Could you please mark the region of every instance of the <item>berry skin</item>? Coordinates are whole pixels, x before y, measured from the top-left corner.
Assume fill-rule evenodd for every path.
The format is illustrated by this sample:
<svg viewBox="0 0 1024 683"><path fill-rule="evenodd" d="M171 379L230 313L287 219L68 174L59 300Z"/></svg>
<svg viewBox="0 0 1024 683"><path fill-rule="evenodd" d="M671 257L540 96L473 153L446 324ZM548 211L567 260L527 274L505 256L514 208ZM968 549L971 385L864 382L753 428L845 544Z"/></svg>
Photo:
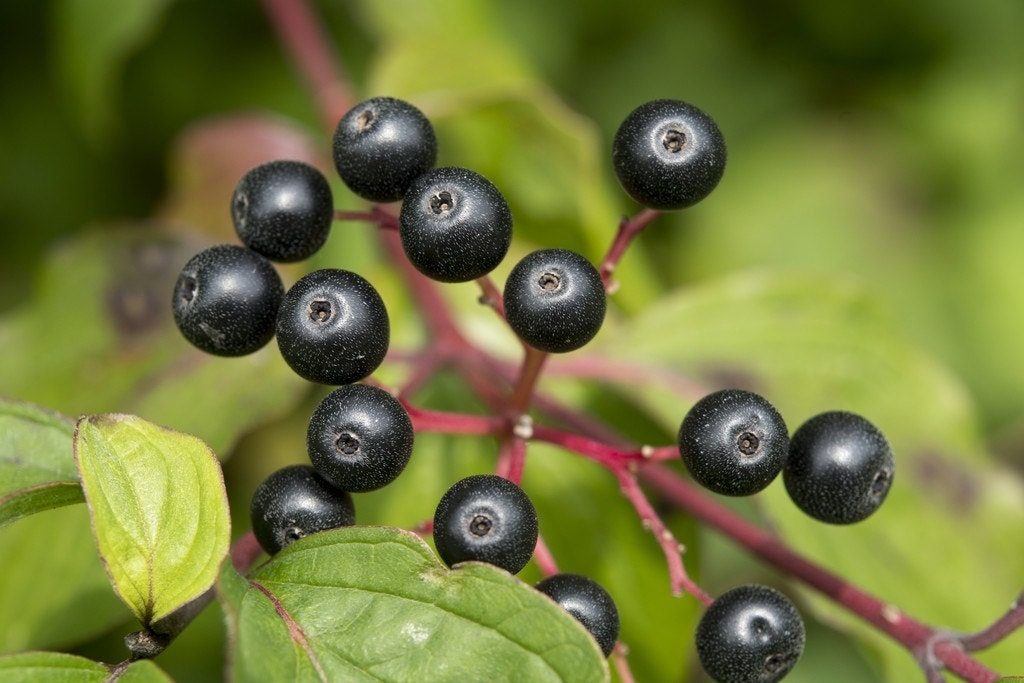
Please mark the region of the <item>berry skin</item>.
<svg viewBox="0 0 1024 683"><path fill-rule="evenodd" d="M300 161L279 160L260 165L247 172L236 186L231 203L232 218L238 236L247 247L273 261L292 262L304 260L318 251L328 239L333 219L333 199L327 179L315 168Z"/></svg>
<svg viewBox="0 0 1024 683"><path fill-rule="evenodd" d="M190 343L205 352L220 356L240 356L252 353L266 345L274 335L277 308L284 294L283 284L272 264L255 252L237 245L218 245L209 248L192 257L183 268L174 287L172 308L175 321L180 331Z"/></svg>
<svg viewBox="0 0 1024 683"><path fill-rule="evenodd" d="M409 461L413 448L414 434L411 419L402 404L389 393L375 386L360 384L352 384L335 389L322 400L312 414L307 431L307 448L313 466L329 483L342 490L352 492L363 492L382 488L398 477Z"/></svg>
<svg viewBox="0 0 1024 683"><path fill-rule="evenodd" d="M613 599L602 586L588 577L567 573L559 573L546 578L536 584L535 588L550 597L568 612L588 630L597 642L605 657L609 656L618 638L620 627L619 613Z"/></svg>
<svg viewBox="0 0 1024 683"><path fill-rule="evenodd" d="M296 464L277 470L261 483L254 494L250 509L250 515L253 531L260 545L268 554L273 555L291 543L310 534L355 524L355 511L351 495L332 487L310 465Z"/></svg>
<svg viewBox="0 0 1024 683"><path fill-rule="evenodd" d="M783 473L783 479L788 493L796 505L807 514L821 521L834 524L849 524L861 521L878 509L888 494L894 476L894 457L889 444L881 432L871 423L859 415L841 411L831 411L814 416L798 428L792 437L788 460Z"/></svg>
<svg viewBox="0 0 1024 683"><path fill-rule="evenodd" d="M434 515L433 535L438 554L448 567L466 561L481 561L497 566L513 574L518 573L532 557L538 537L538 523L535 508L526 493L518 486L505 478L491 474L479 474L459 480L442 496Z"/></svg>
<svg viewBox="0 0 1024 683"><path fill-rule="evenodd" d="M520 339L537 349L552 353L564 353L580 348L590 341L598 332L603 322L607 305L603 282L597 270L587 259L575 252L564 249L542 249L529 254L513 267L506 281L503 297L507 322Z"/></svg>
<svg viewBox="0 0 1024 683"><path fill-rule="evenodd" d="M683 462L698 483L716 493L733 496L751 495L767 487L785 466L789 445L788 431L783 419L771 403L759 395L745 390L725 389L707 395L694 404L683 420L678 435L678 445Z"/></svg>
<svg viewBox="0 0 1024 683"><path fill-rule="evenodd" d="M512 237L512 215L502 194L488 179L476 172L461 167L444 167L431 170L414 180L404 198L400 214L400 235L405 252L414 266L427 277L445 283L464 282L482 277L498 266L508 251Z"/></svg>
<svg viewBox="0 0 1024 683"><path fill-rule="evenodd" d="M367 377L381 364L388 349L390 337L390 324L385 304L378 293L369 282L357 274L339 269L322 269L310 273L299 279L283 297L277 319L277 342L283 358L298 375L312 382L331 385L349 384Z"/></svg>
<svg viewBox="0 0 1024 683"><path fill-rule="evenodd" d="M780 680L790 672L803 652L805 641L805 630L802 618L790 600L775 589L757 585L744 585L730 590L720 596L708 607L698 624L696 632L696 647L701 662L706 672L718 683L772 683Z"/></svg>
<svg viewBox="0 0 1024 683"><path fill-rule="evenodd" d="M336 168L345 185L356 195L373 202L391 202L402 199L413 180L434 166L437 155L437 141L432 125L423 113L410 103L391 97L375 97L356 105L340 121L333 137L333 157Z"/></svg>
<svg viewBox="0 0 1024 683"><path fill-rule="evenodd" d="M688 207L702 200L716 187L724 172L726 161L726 146L721 132L712 118L699 109L687 103L675 100L660 99L645 103L631 112L621 124L613 140L612 161L617 178L628 195L643 206L660 210L674 210Z"/></svg>

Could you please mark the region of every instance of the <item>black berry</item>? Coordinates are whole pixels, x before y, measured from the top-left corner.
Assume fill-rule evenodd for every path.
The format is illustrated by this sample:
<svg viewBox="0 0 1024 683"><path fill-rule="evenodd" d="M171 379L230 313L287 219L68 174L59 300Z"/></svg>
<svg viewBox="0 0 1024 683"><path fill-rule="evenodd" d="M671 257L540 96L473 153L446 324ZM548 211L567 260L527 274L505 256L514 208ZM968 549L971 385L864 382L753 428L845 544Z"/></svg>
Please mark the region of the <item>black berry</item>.
<svg viewBox="0 0 1024 683"><path fill-rule="evenodd" d="M865 519L878 509L888 494L894 476L894 457L889 444L883 435L871 422L856 414L840 411L831 411L814 416L798 428L792 437L788 460L783 473L783 479L789 496L803 512L821 521L836 524L851 524Z"/></svg>
<svg viewBox="0 0 1024 683"><path fill-rule="evenodd" d="M576 574L561 573L545 578L536 584L536 589L549 596L586 628L597 642L606 657L610 654L618 638L620 627L619 613L613 599L601 585L587 577Z"/></svg>
<svg viewBox="0 0 1024 683"><path fill-rule="evenodd" d="M448 566L465 561L481 561L500 567L513 574L518 573L532 557L538 536L538 523L535 508L526 493L514 483L498 475L482 474L468 477L457 482L442 496L434 515L433 535L438 554Z"/></svg>
<svg viewBox="0 0 1024 683"><path fill-rule="evenodd" d="M389 393L377 387L363 384L352 384L335 389L322 400L312 414L307 431L307 448L313 467L330 483L344 491L361 492L378 489L390 483L403 471L411 456L414 438L413 425L407 412L400 402Z"/></svg>
<svg viewBox="0 0 1024 683"><path fill-rule="evenodd" d="M414 180L404 198L400 214L400 235L405 252L414 266L426 276L441 282L463 282L482 277L499 265L509 248L512 237L512 215L502 194L488 179L476 172L461 167L443 167L429 171Z"/></svg>
<svg viewBox="0 0 1024 683"><path fill-rule="evenodd" d="M683 420L678 435L678 445L683 462L695 480L703 486L717 493L734 496L750 495L763 489L774 480L785 464L789 446L788 431L782 417L771 403L756 393L735 389L725 389L705 396L694 404Z"/></svg>
<svg viewBox="0 0 1024 683"><path fill-rule="evenodd" d="M279 160L260 165L247 172L236 186L231 203L231 212L236 232L245 245L269 259L282 262L300 261L311 256L321 248L328 238L333 218L333 199L327 179L315 168L300 161Z"/></svg>
<svg viewBox="0 0 1024 683"><path fill-rule="evenodd" d="M239 356L251 353L266 345L274 335L277 309L284 293L282 281L273 266L265 258L250 250L236 245L219 245L208 248L190 259L179 274L173 293L173 315L178 328L188 341L205 352L220 356Z"/></svg>
<svg viewBox="0 0 1024 683"><path fill-rule="evenodd" d="M390 337L390 324L384 302L371 284L359 275L340 269L322 269L310 273L299 279L283 297L277 319L277 340L282 356L295 372L309 381L331 385L348 384L367 377L381 364L388 349Z"/></svg>
<svg viewBox="0 0 1024 683"><path fill-rule="evenodd" d="M597 334L603 322L606 311L606 295L602 279L596 268L585 258L577 253L566 249L543 249L531 253L514 266L507 279L503 295L506 318L513 331L526 343L542 351L557 353L569 352L585 345Z"/></svg>
<svg viewBox="0 0 1024 683"><path fill-rule="evenodd" d="M726 161L726 149L723 135L712 118L695 106L676 100L660 99L643 104L630 113L622 123L614 137L612 159L615 172L623 188L637 202L647 207L662 210L682 209L700 201L716 187L724 172Z"/></svg>
<svg viewBox="0 0 1024 683"><path fill-rule="evenodd" d="M350 494L337 489L327 482L309 465L298 464L285 467L271 474L257 489L251 503L250 514L253 531L261 547L272 556L291 543L310 534L355 524L354 506Z"/></svg>
<svg viewBox="0 0 1024 683"><path fill-rule="evenodd" d="M432 125L423 113L410 103L392 97L375 97L356 105L339 122L333 138L333 159L340 177L353 193L365 199L377 202L392 202L402 198L414 179L431 168L436 163L437 143Z"/></svg>
<svg viewBox="0 0 1024 683"><path fill-rule="evenodd" d="M780 680L790 672L803 652L805 637L804 623L798 611L788 598L773 588L757 585L745 585L733 589L718 597L707 609L698 623L696 634L696 646L699 658L706 672L718 683L770 683Z"/></svg>

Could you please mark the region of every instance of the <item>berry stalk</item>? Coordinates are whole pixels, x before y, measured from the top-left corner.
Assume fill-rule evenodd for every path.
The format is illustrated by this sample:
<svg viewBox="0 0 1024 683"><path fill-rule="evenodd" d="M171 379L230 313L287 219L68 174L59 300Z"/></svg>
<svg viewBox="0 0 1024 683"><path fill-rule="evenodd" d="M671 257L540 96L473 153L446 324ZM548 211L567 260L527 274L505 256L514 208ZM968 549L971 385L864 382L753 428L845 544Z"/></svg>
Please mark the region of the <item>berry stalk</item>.
<svg viewBox="0 0 1024 683"><path fill-rule="evenodd" d="M681 477L660 465L654 464L641 469L639 476L665 499L691 514L702 522L724 534L773 566L820 592L899 642L915 655L928 674L932 659L969 683L993 683L1000 679L999 675L967 654L953 638L912 618L893 605L885 602L801 556L787 546L777 537L752 525L726 507L711 499Z"/></svg>

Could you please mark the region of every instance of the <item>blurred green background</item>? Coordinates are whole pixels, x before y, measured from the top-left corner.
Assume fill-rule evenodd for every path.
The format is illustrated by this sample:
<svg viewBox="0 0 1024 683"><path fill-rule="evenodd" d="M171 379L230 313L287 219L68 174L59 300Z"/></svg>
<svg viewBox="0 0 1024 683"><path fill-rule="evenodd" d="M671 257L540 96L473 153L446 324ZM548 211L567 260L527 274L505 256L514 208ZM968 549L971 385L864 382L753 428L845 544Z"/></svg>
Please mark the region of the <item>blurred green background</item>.
<svg viewBox="0 0 1024 683"><path fill-rule="evenodd" d="M622 282L602 353L655 360L710 384L723 381L723 359L775 389L792 414L808 414L822 397L869 412L908 449L948 451L993 482L1024 466L1024 268L1024 42L1024 5L1013 0L759 3L750 0L557 3L539 0L511 2L315 2L357 96L393 94L417 102L438 126L442 163L473 166L505 191L516 218L516 254L541 245L573 247L599 260L620 216L638 210L617 188L609 163L610 143L619 121L636 105L659 96L689 100L717 118L730 148L729 164L720 188L698 207L665 217L643 235L617 272ZM320 392L295 381L270 353L247 362L196 361L169 323L166 282L203 243L232 240L227 198L245 169L274 155L307 158L329 171L329 135L302 80L279 46L258 3L235 0L13 0L0 6L0 350L0 393L38 402L68 414L128 410L202 435L224 456L239 534L251 489L270 469L303 458L298 435ZM660 555L625 510L591 534L595 548L562 551L589 517L621 503L609 478L557 453L533 460L525 483L553 501L565 495L557 482L583 490L566 521L551 524L549 541L568 570L593 571L624 593L639 583L638 602L665 588ZM865 531L861 541L837 541L900 576L878 588L924 607L942 602L926 591L914 597L918 569L951 560L927 533L909 553L918 565L895 564L888 553L914 533L914 511L941 525L952 512L920 485L903 499L908 524ZM625 618L640 680L701 680L686 640L695 610L684 607L639 607ZM834 617L820 610L796 680L907 680L871 636L851 641L832 628ZM556 389L640 441L667 443L688 399L571 384ZM422 337L412 307L363 226L343 226L312 264L358 268L380 287L397 321L396 344L409 346ZM742 580L781 581L678 514L670 522L699 559L701 581L716 592ZM490 468L492 447L439 437L423 439L417 482L433 500L456 475ZM218 677L223 643L217 611L209 610L158 663L184 681ZM115 604L105 624L77 627L96 642L64 634L6 639L5 648L74 646L97 658L115 658L125 628ZM471 287L447 290L477 341L511 357L516 346L474 307ZM408 526L426 516L401 490L366 500L364 521ZM441 409L476 408L444 377L418 399ZM993 588L991 600L954 627L979 628L1015 596ZM797 540L817 534L786 517L776 488L765 501L778 526ZM943 463L920 478L957 491L960 474ZM1012 518L985 537L1009 544L1019 548L1021 524ZM987 520L1021 512L1018 487L985 514ZM0 543L18 549L31 534L26 521L0 532ZM997 558L1003 585L1021 585L1020 560ZM985 579L983 558L960 565L965 590ZM843 377L834 393L815 384L815 375ZM332 176L338 204L359 206ZM192 403L195 386L224 388ZM0 594L19 583L0 569ZM384 382L402 378L400 367L382 372ZM839 558L843 550L814 548L824 558ZM610 537L623 545L613 552L601 547ZM911 510L930 499L935 511Z"/></svg>

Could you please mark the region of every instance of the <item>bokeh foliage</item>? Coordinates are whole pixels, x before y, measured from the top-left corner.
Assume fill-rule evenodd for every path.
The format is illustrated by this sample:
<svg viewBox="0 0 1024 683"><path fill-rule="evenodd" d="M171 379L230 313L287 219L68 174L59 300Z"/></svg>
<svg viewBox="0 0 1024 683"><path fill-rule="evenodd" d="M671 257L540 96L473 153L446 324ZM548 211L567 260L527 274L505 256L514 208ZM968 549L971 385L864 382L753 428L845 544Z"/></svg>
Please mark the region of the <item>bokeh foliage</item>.
<svg viewBox="0 0 1024 683"><path fill-rule="evenodd" d="M955 463L926 471L940 490L960 491L958 468L979 468L980 495L998 491L1019 511L1019 487L994 488L1000 467L1024 466L1024 369L1018 361L1024 342L1024 156L1024 47L1018 37L1024 5L1006 1L902 0L870 5L799 0L770 6L750 0L624 3L601 0L586 3L368 0L317 4L356 93L407 96L425 109L439 128L442 163L466 165L487 174L506 193L516 218L515 256L539 245L572 247L599 259L619 216L637 210L614 185L607 154L617 124L634 105L654 97L678 97L702 106L720 122L731 153L722 185L703 205L663 218L642 237L621 266L612 329L600 350L620 358L633 346L706 384L741 379L771 387L796 417L842 405L876 413L917 458L928 448ZM280 49L257 2L150 0L15 0L0 7L0 218L5 249L0 250L0 392L66 413L131 412L200 435L225 459L236 530L244 528L248 497L260 478L279 465L303 459L300 435L317 394L288 375L272 348L247 361L210 361L187 350L169 323L168 278L198 244L232 239L227 205L233 183L250 165L279 155L310 159L329 172L328 135L301 80ZM564 567L606 580L636 606L624 617L639 680L688 680L695 668L689 644L694 606L667 600L660 555L622 503L610 478L583 463L539 449L526 477L550 511L552 546ZM493 444L431 437L414 465L422 502L388 490L366 497L364 522L415 525L454 476L491 467ZM984 625L1000 596L971 599L980 560L954 551L956 578L910 574L946 560L944 547L971 535L970 526L956 524L946 537L922 536L894 586L879 578L879 591L920 587L909 603L928 608L928 591L955 584L964 630ZM667 443L691 396L637 397L621 389L570 384L556 389L639 440ZM341 224L310 268L329 264L358 269L380 288L396 320L396 343L410 345L422 337L412 305L364 226ZM874 639L847 641L817 622L793 680L902 678ZM711 588L749 579L780 581L677 517L671 520ZM205 660L223 625L203 618L158 662L181 679L219 678L220 663ZM11 648L80 646L91 657L116 659L121 631L90 643L39 625L1 642ZM469 285L445 289L480 343L512 357L516 346L475 303ZM31 553L31 567L45 567L44 515L0 530L0 545ZM69 549L68 566L82 567L83 593L64 604L100 605L88 542ZM921 511L916 490L900 496L900 534L880 534L890 544L912 533L914 513L942 521L948 510ZM437 408L473 410L455 384L442 380L419 398ZM764 506L797 541L824 533L788 516L774 490ZM876 547L875 529L844 549L808 547L832 563L849 562L841 550ZM0 568L0 589L14 594L26 574ZM641 344L672 335L696 335L676 349ZM999 569L1006 584L1020 577L1019 559ZM25 610L44 625L55 604ZM743 333L769 329L767 349ZM338 203L359 206L334 180ZM822 354L786 354L787 344ZM745 327L743 305L759 308ZM573 485L571 511L558 512ZM402 369L388 369L381 379L400 379ZM84 640L97 630L82 623Z"/></svg>

